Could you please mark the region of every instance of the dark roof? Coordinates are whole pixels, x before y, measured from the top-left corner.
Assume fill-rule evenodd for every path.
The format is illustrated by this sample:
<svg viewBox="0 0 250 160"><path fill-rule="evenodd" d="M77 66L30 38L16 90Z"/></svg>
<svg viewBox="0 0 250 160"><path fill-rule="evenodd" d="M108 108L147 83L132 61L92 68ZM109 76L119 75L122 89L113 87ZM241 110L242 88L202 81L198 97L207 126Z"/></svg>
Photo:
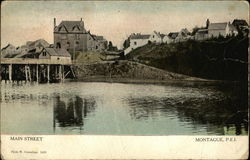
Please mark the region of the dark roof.
<svg viewBox="0 0 250 160"><path fill-rule="evenodd" d="M222 23L210 23L208 29L209 30L224 30L226 28L227 24L226 22Z"/></svg>
<svg viewBox="0 0 250 160"><path fill-rule="evenodd" d="M231 23L235 26L248 26L247 22L245 20L239 19L234 19L233 23Z"/></svg>
<svg viewBox="0 0 250 160"><path fill-rule="evenodd" d="M58 56L67 57L71 57L71 56L67 50L62 48L60 49L45 47L47 48L43 48L52 56Z"/></svg>
<svg viewBox="0 0 250 160"><path fill-rule="evenodd" d="M184 28L183 30L182 28L180 32L186 34L184 35L188 35L190 33L187 28Z"/></svg>
<svg viewBox="0 0 250 160"><path fill-rule="evenodd" d="M161 38L165 37L165 34L160 34Z"/></svg>
<svg viewBox="0 0 250 160"><path fill-rule="evenodd" d="M149 39L150 35L134 34L130 36L130 39Z"/></svg>
<svg viewBox="0 0 250 160"><path fill-rule="evenodd" d="M8 45L1 49L4 50L8 48L12 48L15 49L15 46L11 45L13 44L8 44Z"/></svg>
<svg viewBox="0 0 250 160"><path fill-rule="evenodd" d="M167 35L171 38L174 39L178 36L179 32L171 32Z"/></svg>
<svg viewBox="0 0 250 160"><path fill-rule="evenodd" d="M66 32L69 33L86 33L86 31L84 27L84 22L82 21L62 21L59 25L55 27L54 32L58 32L63 28L65 28Z"/></svg>

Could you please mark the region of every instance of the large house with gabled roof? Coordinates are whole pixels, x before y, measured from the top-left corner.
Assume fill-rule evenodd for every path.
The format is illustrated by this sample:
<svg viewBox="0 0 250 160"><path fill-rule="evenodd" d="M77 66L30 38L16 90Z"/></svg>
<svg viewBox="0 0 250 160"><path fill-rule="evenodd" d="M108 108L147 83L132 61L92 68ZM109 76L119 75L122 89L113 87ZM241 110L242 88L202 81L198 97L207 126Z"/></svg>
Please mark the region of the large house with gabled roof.
<svg viewBox="0 0 250 160"><path fill-rule="evenodd" d="M237 29L230 23L225 22L223 23L210 23L208 27L208 36L211 37L218 37L220 35L224 37L228 35L237 35L238 33Z"/></svg>
<svg viewBox="0 0 250 160"><path fill-rule="evenodd" d="M57 48L63 48L70 52L80 51L84 52L86 51L95 50L99 51L108 49L107 48L107 40L105 39L101 36L98 36L92 35L89 30L88 32L85 28L84 23L82 19L79 21L62 21L57 27L56 23L56 19L54 17L54 46Z"/></svg>

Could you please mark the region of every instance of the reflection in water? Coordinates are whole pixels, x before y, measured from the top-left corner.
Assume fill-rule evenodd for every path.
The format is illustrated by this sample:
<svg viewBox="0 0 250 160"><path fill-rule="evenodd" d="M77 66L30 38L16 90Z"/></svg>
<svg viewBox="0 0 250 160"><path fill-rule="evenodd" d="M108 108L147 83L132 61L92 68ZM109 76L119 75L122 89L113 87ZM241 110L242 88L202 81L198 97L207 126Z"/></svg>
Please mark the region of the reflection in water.
<svg viewBox="0 0 250 160"><path fill-rule="evenodd" d="M52 127L56 128L56 123L58 123L60 128L61 127L74 126L79 126L81 130L84 124L84 119L82 118L86 118L88 114L94 110L96 106L95 100L93 98L85 99L83 100L81 97L77 96L69 98L67 103L64 101L60 99L60 96L56 96L54 99L54 126Z"/></svg>
<svg viewBox="0 0 250 160"><path fill-rule="evenodd" d="M53 84L40 84L28 83L17 85L5 84L1 86L1 121L3 122L1 126L1 132L7 134L93 134L144 135L244 135L248 135L248 110L247 103L239 99L241 94L232 94L233 89L229 86L219 88L228 89L223 91L212 86L196 86L148 85L123 84L111 83L94 83L72 82L71 83Z"/></svg>
<svg viewBox="0 0 250 160"><path fill-rule="evenodd" d="M138 121L145 120L151 118L155 118L160 116L169 117L173 118L178 117L180 121L185 122L189 122L193 124L194 128L198 128L198 126L202 125L206 125L207 132L214 132L215 130L222 135L227 133L234 132L233 134L239 135L243 132L248 132L247 110L245 111L239 111L236 113L230 109L233 106L227 106L231 104L227 102L227 100L222 97L217 97L189 98L182 97L182 99L164 98L159 98L151 96L152 97L131 98L126 99L131 107L130 108L130 117ZM238 103L236 101L230 105Z"/></svg>

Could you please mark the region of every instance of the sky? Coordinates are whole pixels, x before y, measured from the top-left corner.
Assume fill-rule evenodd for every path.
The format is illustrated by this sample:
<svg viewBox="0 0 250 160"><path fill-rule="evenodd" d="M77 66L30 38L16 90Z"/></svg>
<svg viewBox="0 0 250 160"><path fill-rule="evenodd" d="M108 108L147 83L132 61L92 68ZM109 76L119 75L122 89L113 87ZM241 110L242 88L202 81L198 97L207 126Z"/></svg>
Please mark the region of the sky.
<svg viewBox="0 0 250 160"><path fill-rule="evenodd" d="M109 41L121 48L124 40L132 33L138 33L147 34L151 33L155 30L164 34L171 32L179 31L183 28L191 29L196 26L205 26L206 19L209 19L211 23L216 22L232 22L234 18L249 20L249 6L247 2L241 1L37 1L4 1L1 5L1 48L10 43L16 46L24 45L28 41L33 41L39 39L44 39L50 43L53 43L53 18L56 18L57 25L63 20L79 20L82 18L84 22L86 30L90 30L92 34L102 35Z"/></svg>

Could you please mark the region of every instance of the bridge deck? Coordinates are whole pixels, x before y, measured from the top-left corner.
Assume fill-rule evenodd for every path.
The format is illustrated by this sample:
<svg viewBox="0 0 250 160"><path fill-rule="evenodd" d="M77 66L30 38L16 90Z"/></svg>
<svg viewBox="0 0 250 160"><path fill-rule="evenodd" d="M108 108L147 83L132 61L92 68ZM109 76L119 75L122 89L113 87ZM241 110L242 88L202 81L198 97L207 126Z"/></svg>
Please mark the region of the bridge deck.
<svg viewBox="0 0 250 160"><path fill-rule="evenodd" d="M60 65L71 65L72 63L72 61L70 60L58 60L44 59L40 59L24 58L2 58L0 60L2 65L3 64L45 64L58 65L62 64Z"/></svg>

